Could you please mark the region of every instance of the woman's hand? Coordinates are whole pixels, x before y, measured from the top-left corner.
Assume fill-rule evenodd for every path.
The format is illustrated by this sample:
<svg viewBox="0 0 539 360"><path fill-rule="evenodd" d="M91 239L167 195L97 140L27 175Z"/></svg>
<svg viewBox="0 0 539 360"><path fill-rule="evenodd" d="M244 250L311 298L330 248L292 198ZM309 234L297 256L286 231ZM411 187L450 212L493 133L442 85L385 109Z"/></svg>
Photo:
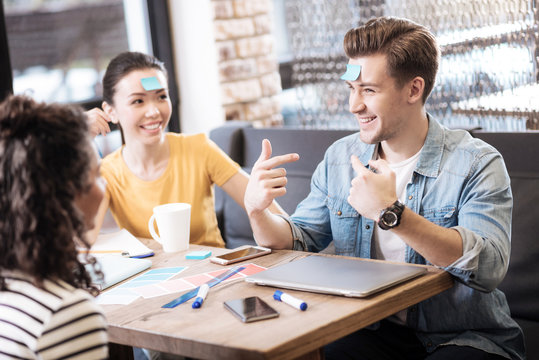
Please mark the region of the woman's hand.
<svg viewBox="0 0 539 360"><path fill-rule="evenodd" d="M90 133L92 137L96 137L98 134L102 134L104 136L111 131L108 123L112 121L105 112L99 108L94 108L86 112L88 123Z"/></svg>

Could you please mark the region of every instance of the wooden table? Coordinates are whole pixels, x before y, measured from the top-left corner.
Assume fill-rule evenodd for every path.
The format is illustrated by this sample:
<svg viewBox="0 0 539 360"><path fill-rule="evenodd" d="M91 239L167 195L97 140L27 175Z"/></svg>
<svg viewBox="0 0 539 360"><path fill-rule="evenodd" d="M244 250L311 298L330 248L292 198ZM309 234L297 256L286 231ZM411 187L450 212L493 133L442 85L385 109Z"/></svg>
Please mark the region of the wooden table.
<svg viewBox="0 0 539 360"><path fill-rule="evenodd" d="M454 282L449 274L433 267L428 267L428 273L372 296L362 299L287 290L291 295L299 297L308 303L307 311L300 311L284 303L275 301L272 297L275 288L255 285L239 279L212 287L201 309L192 309L191 300L172 309L160 307L182 294L178 293L147 299L140 298L129 305L103 305L109 326L109 339L111 343L111 359L132 358L131 345L201 359L270 359L321 358L321 348L331 342L450 288ZM187 265L188 269L177 275L183 277L224 268L220 265L210 263L209 259L201 260L185 260L185 254L190 251L210 249L215 256L231 250L192 245L188 251L169 254L162 252L153 240L142 240L157 252L152 258L153 268ZM244 324L222 306L225 300L241 298L256 295L263 299L280 313L280 317ZM311 253L283 250L244 262L269 267L311 255Z"/></svg>

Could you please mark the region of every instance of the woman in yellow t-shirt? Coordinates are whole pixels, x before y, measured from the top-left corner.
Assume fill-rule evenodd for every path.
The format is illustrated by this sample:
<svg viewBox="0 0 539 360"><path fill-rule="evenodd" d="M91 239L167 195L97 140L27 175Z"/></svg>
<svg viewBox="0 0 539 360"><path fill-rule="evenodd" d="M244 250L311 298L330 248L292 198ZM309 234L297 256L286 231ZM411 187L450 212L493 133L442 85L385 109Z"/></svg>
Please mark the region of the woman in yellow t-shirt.
<svg viewBox="0 0 539 360"><path fill-rule="evenodd" d="M224 242L218 229L214 207L213 184L218 185L239 204L244 207L243 200L249 176L215 144L203 134L189 135L164 132L170 119L172 108L168 93L167 74L162 62L152 56L135 52L124 52L115 57L109 64L103 79L103 98L102 109L96 108L88 112L90 127L94 135L110 131L108 121L120 125L125 144L119 149L104 158L101 167L102 176L107 180L107 191L96 218L97 229L90 237L90 242L95 239L108 207L119 226L126 229L136 236L149 238L148 221L155 206L167 203L182 202L191 204L190 243L224 247ZM284 173L272 177L273 191L284 193L285 178ZM277 204L273 203L271 212L283 212Z"/></svg>

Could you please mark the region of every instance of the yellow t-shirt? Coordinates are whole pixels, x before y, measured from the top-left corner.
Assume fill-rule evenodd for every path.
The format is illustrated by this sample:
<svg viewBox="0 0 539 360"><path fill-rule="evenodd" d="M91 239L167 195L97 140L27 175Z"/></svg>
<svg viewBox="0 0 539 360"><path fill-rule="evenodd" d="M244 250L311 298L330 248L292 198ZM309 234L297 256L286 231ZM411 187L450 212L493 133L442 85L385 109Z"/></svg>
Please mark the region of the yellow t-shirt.
<svg viewBox="0 0 539 360"><path fill-rule="evenodd" d="M224 242L219 231L214 206L213 184L222 185L239 171L239 165L232 160L213 142L203 134L190 135L171 133L166 133L170 149L170 158L166 169L160 178L153 181L146 181L142 180L132 173L124 162L121 151L123 147L110 154L103 159L101 166L101 173L107 182L107 188L106 195L109 200L111 213L120 227L126 229L138 237L151 238L148 228L148 222L155 206L167 203L180 202L191 204L190 243L224 247Z"/></svg>

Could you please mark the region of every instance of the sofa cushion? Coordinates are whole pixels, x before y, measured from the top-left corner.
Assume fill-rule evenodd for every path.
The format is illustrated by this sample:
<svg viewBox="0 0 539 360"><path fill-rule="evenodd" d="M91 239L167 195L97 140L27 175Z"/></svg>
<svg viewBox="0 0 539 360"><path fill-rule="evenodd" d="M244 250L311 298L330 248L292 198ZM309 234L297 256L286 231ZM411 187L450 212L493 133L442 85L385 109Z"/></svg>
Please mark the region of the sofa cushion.
<svg viewBox="0 0 539 360"><path fill-rule="evenodd" d="M252 123L244 121L228 121L225 126L221 126L212 130L209 135L210 139L216 143L229 157L241 165L244 163L244 140L243 129L245 128L252 127ZM215 209L219 228L227 247L231 248L227 242L226 235L224 213L225 202L236 204L220 187L215 186Z"/></svg>
<svg viewBox="0 0 539 360"><path fill-rule="evenodd" d="M539 218L539 163L535 158L535 154L539 153L539 132L513 133L492 133L474 132L473 135L485 141L495 147L503 156L510 177L513 196L512 231L511 240L511 254L508 272L499 287L505 294L513 317L521 327L524 333L527 358L532 359L539 359L539 305L538 301L539 287Z"/></svg>
<svg viewBox="0 0 539 360"><path fill-rule="evenodd" d="M502 155L510 176L513 196L513 204L511 246L511 254L508 272L499 287L505 294L511 310L512 316L527 320L539 321L539 308L538 304L539 284L539 242L539 223L538 218L539 190L539 162L532 157L539 152L539 132L513 133L492 133L491 132L473 132L474 136L481 139L495 147Z"/></svg>
<svg viewBox="0 0 539 360"><path fill-rule="evenodd" d="M511 256L508 271L505 278L499 287L506 295L513 316L530 320L539 321L539 222L537 217L539 202L539 174L511 173L511 184L514 204L513 209L511 245Z"/></svg>
<svg viewBox="0 0 539 360"><path fill-rule="evenodd" d="M523 319L516 317L515 319L524 332L526 353L528 359L539 359L539 342L536 340L539 339L539 322Z"/></svg>

